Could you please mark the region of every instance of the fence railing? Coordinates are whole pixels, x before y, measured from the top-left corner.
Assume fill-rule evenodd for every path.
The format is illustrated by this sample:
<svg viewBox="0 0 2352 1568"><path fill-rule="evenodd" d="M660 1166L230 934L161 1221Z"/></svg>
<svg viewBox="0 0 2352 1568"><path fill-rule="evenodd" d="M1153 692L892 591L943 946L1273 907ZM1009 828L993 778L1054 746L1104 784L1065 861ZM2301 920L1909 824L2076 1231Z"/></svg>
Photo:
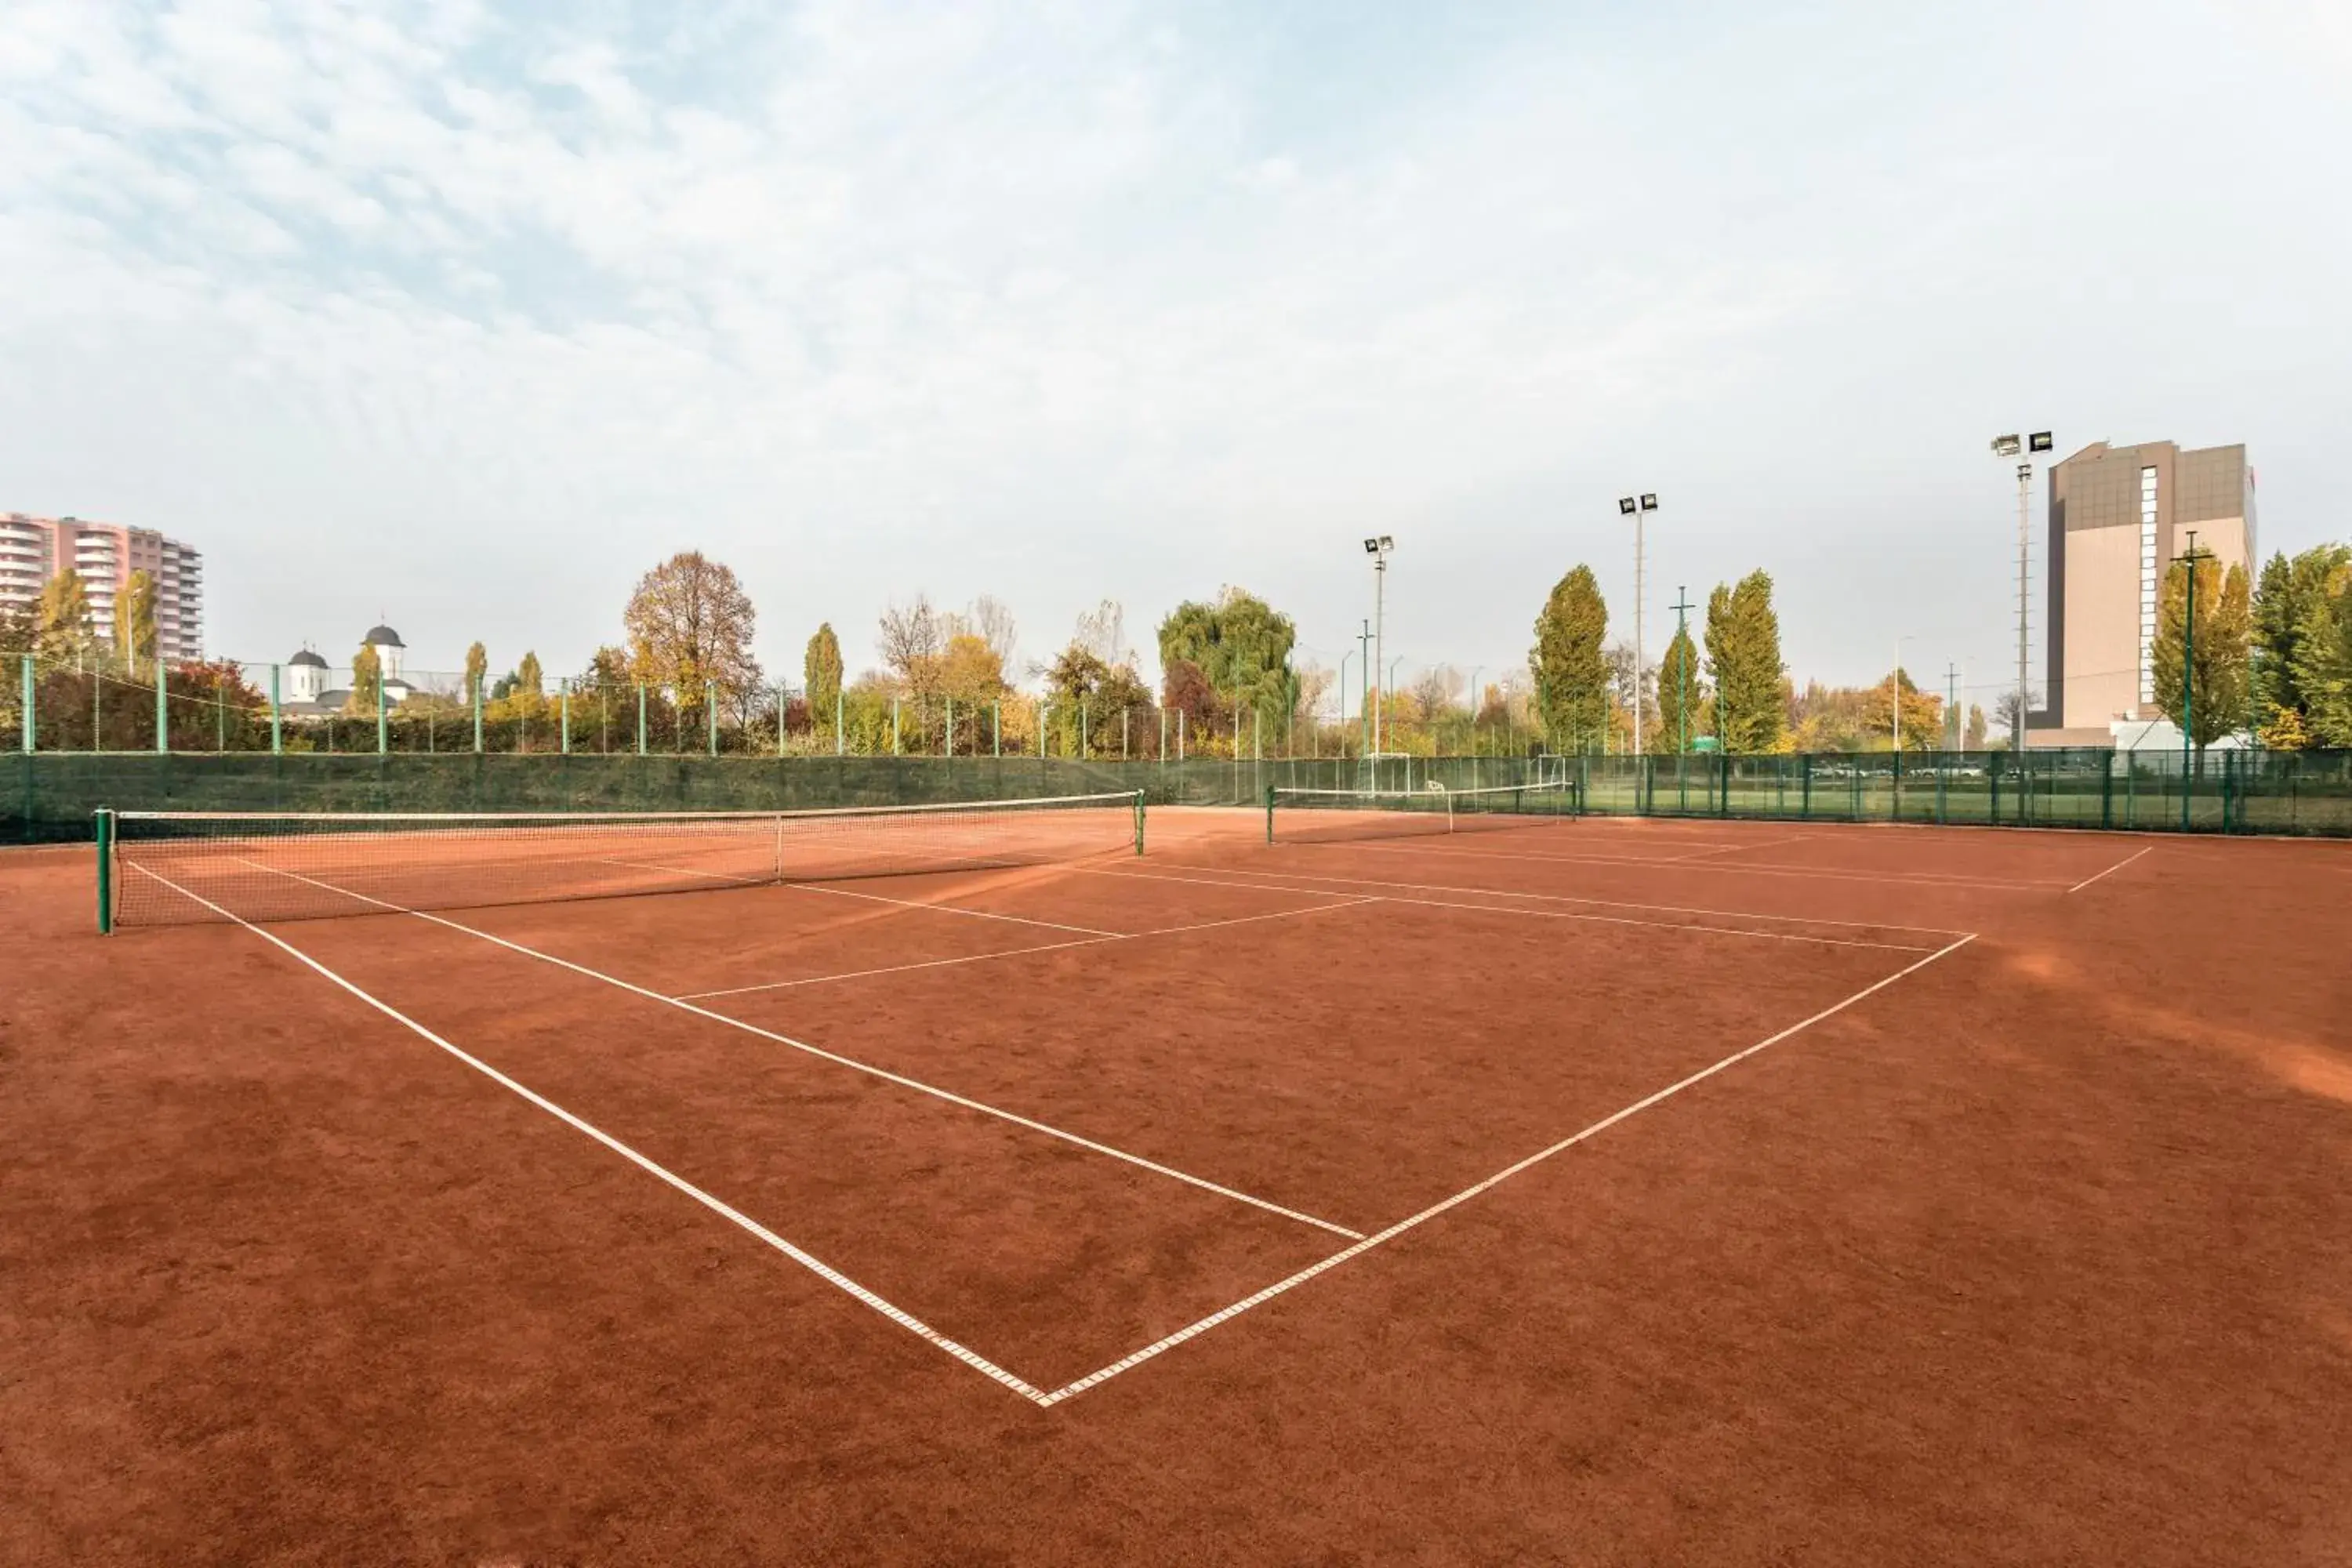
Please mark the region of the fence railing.
<svg viewBox="0 0 2352 1568"><path fill-rule="evenodd" d="M1258 805L1269 786L1391 790L1460 789L1573 779L1585 812L1663 816L2352 836L2352 752L2212 752L2186 763L2178 753L2037 751L2023 753L1598 757L1176 758L772 756L575 752L226 753L42 752L0 753L0 841L87 838L95 809L490 811L784 809L1142 790L1151 805Z"/></svg>

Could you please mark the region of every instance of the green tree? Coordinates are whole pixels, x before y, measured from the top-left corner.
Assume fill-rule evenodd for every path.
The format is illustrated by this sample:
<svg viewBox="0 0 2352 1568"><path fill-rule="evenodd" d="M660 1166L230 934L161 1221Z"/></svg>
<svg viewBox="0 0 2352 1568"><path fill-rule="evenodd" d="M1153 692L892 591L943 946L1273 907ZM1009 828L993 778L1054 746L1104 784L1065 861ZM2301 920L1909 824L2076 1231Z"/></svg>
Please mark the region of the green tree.
<svg viewBox="0 0 2352 1568"><path fill-rule="evenodd" d="M2352 748L2352 566L2331 574L2326 590L2308 603L2296 636L2294 679L2305 706L2301 726L2315 745Z"/></svg>
<svg viewBox="0 0 2352 1568"><path fill-rule="evenodd" d="M487 674L488 662L486 647L482 642L477 640L470 645L465 658L465 691L467 702L469 706L487 696L482 687Z"/></svg>
<svg viewBox="0 0 2352 1568"><path fill-rule="evenodd" d="M822 623L806 645L803 664L804 687L809 709L818 723L830 724L842 687L844 667L839 639L829 623Z"/></svg>
<svg viewBox="0 0 2352 1568"><path fill-rule="evenodd" d="M342 711L348 716L373 718L377 712L383 679L380 658L372 645L362 643L355 655L352 667L352 684Z"/></svg>
<svg viewBox="0 0 2352 1568"><path fill-rule="evenodd" d="M681 712L680 734L688 711L699 715L707 691L743 692L761 685L761 669L751 647L757 613L733 570L697 551L680 552L646 574L635 587L623 616L635 674L640 679L668 687Z"/></svg>
<svg viewBox="0 0 2352 1568"><path fill-rule="evenodd" d="M156 616L156 585L152 575L142 568L130 573L116 601L116 624L120 650L128 667L156 661L158 644Z"/></svg>
<svg viewBox="0 0 2352 1568"><path fill-rule="evenodd" d="M1160 625L1158 637L1163 672L1181 663L1195 667L1226 705L1257 710L1268 734L1281 734L1285 717L1295 710L1298 684L1290 662L1297 637L1293 621L1252 594L1229 585L1213 604L1188 601L1178 605ZM1109 668L1108 649L1096 648L1097 657Z"/></svg>
<svg viewBox="0 0 2352 1568"><path fill-rule="evenodd" d="M1706 731L1701 716L1708 699L1707 688L1700 671L1696 648L1686 626L1678 626L1658 670L1655 700L1656 730L1650 748L1661 752L1685 752Z"/></svg>
<svg viewBox="0 0 2352 1568"><path fill-rule="evenodd" d="M91 616L85 584L78 573L69 569L52 577L43 585L37 613L36 654L50 661L72 658L92 648Z"/></svg>
<svg viewBox="0 0 2352 1568"><path fill-rule="evenodd" d="M2330 596L2331 586L2352 571L2352 546L2334 542L2315 547L2291 558L2277 552L2263 569L2253 605L2252 692L2256 715L2267 727L2276 725L2292 731L2303 731L2308 706L2297 676L2297 661L2302 628L2315 602ZM2281 712L2298 714L2294 723L2281 725Z"/></svg>
<svg viewBox="0 0 2352 1568"><path fill-rule="evenodd" d="M1589 751L1600 745L1608 723L1611 671L1603 648L1608 613L1591 567L1580 563L1565 574L1553 588L1536 623L1537 642L1530 655L1539 711L1552 748L1562 752Z"/></svg>
<svg viewBox="0 0 2352 1568"><path fill-rule="evenodd" d="M1782 750L1788 720L1779 623L1772 601L1773 582L1767 572L1757 570L1727 587L1718 584L1709 596L1706 626L1708 661L1714 679L1718 735L1727 751L1744 754L1764 753Z"/></svg>
<svg viewBox="0 0 2352 1568"><path fill-rule="evenodd" d="M2194 668L2188 678L2194 709L2190 740L2199 749L2245 726L2249 719L2252 618L2244 569L2233 566L2224 573L2217 558L2201 554L2195 564L2196 604ZM2175 561L2167 573L2159 595L2158 627L2149 653L2158 710L2177 724L2183 724L2183 672L2188 640L2189 563Z"/></svg>

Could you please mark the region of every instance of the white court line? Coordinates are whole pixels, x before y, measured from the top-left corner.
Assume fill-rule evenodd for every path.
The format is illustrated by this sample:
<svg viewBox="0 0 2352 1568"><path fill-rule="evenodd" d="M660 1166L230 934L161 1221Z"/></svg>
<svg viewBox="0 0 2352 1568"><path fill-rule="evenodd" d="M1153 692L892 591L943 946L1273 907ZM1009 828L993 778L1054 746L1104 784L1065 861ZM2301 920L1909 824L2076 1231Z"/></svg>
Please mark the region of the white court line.
<svg viewBox="0 0 2352 1568"><path fill-rule="evenodd" d="M2071 894L2081 890L2133 863L2149 853L2155 847L2151 845L2143 847L2133 854L2067 889L2067 893Z"/></svg>
<svg viewBox="0 0 2352 1568"><path fill-rule="evenodd" d="M887 896L772 878L746 878L730 874L632 861L606 859L604 863L676 875L696 877L747 887L771 887L805 892L830 894L908 908L1063 931L1097 938L1115 938L1130 934L1003 914L933 902L891 898Z"/></svg>
<svg viewBox="0 0 2352 1568"><path fill-rule="evenodd" d="M1962 937L1805 1019L1677 1081L1403 1220L1115 1362L1044 1395L1037 1403L1048 1408L1094 1387L1416 1227L1534 1166L1839 1013L1975 941L1974 934Z"/></svg>
<svg viewBox="0 0 2352 1568"><path fill-rule="evenodd" d="M1338 1235L1358 1237L1361 1233L1048 1124L698 1005L434 913L409 909L296 873L247 859L245 864L456 931L667 1005L972 1110L1031 1130L1259 1209Z"/></svg>
<svg viewBox="0 0 2352 1568"><path fill-rule="evenodd" d="M1285 918L1383 900L1377 896L1362 895L1294 910L1151 930L1120 935L1108 935L848 972L845 972L705 992L677 994L675 1000L699 1000L965 963L1133 940ZM1245 884L1224 884L1241 889L1257 890ZM1312 893L1322 893L1320 889L1301 889Z"/></svg>
<svg viewBox="0 0 2352 1568"><path fill-rule="evenodd" d="M1659 858L1659 863L1675 863L1753 849L1778 847L1806 841L1807 836L1799 835L1782 838L1766 840L1759 843L1738 843L1717 846L1684 854Z"/></svg>
<svg viewBox="0 0 2352 1568"><path fill-rule="evenodd" d="M1282 877L1380 888L1460 893L1478 896L1704 915L1711 917L1911 932L1947 937L1956 933L1948 928L1921 928L1888 922L1846 921L1627 903L1619 901L1478 888L1399 882L1301 872L1263 872L1221 868L1194 868L1251 877ZM1685 922L1590 915L1565 915L1558 917L1640 927L1775 940L1811 944L1880 948L1893 951L1927 952L1927 946L1718 927ZM1090 870L1084 874L1136 879L1193 882L1211 886L1306 893L1328 891L1272 882L1243 882L1166 874ZM1553 911L1520 910L1499 906L1465 904L1387 893L1380 901L1473 910L1501 914L1549 914Z"/></svg>
<svg viewBox="0 0 2352 1568"><path fill-rule="evenodd" d="M1274 847L1291 850L1312 849L1445 855L1525 862L1537 861L1617 867L1654 867L1724 875L1774 875L1871 882L1895 886L1949 887L1994 891L2034 892L2061 889L2054 879L2001 881L1925 873L1874 873L1801 867L1688 864L1674 858L1563 855L1531 851L1491 852L1442 846L1342 841L1318 842L1292 840Z"/></svg>
<svg viewBox="0 0 2352 1568"><path fill-rule="evenodd" d="M468 1067L618 1154L884 1316L1014 1392L1042 1405L1051 1403L1043 1391L936 1330L744 1214L481 1059L476 1058L282 939L142 866L126 861L127 865L269 942L345 991Z"/></svg>

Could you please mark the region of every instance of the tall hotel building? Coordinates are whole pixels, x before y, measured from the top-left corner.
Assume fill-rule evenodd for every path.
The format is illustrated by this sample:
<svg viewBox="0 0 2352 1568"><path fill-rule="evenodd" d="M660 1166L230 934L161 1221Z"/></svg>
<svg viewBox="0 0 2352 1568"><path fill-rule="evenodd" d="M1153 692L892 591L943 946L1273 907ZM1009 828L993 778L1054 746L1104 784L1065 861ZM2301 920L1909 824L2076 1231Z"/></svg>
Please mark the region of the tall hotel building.
<svg viewBox="0 0 2352 1568"><path fill-rule="evenodd" d="M49 519L0 512L0 606L30 610L37 606L46 581L70 569L84 580L95 636L110 644L116 638L116 597L132 571L145 570L155 582L158 654L168 660L192 660L203 658L203 579L201 553L154 531L70 518Z"/></svg>
<svg viewBox="0 0 2352 1568"><path fill-rule="evenodd" d="M2193 530L2198 548L2253 576L2256 542L2255 477L2242 444L2184 451L2170 441L2116 447L2099 441L2054 465L2049 475L2045 708L2029 714L2028 743L2043 746L2103 746L2116 744L2115 725L2159 718L2150 653L2157 629L2159 585L2170 562L2187 551Z"/></svg>

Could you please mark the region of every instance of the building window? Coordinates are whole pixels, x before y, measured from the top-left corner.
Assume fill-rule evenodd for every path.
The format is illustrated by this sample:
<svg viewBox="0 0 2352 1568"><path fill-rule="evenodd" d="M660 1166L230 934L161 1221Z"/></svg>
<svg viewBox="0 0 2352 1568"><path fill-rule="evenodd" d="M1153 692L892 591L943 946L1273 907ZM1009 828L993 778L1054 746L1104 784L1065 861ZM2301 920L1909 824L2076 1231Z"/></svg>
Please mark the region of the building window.
<svg viewBox="0 0 2352 1568"><path fill-rule="evenodd" d="M2140 469L2140 619L2138 647L2138 701L2143 705L2152 704L2156 696L2151 648L2157 634L2158 610L2158 515L2157 470L2152 465Z"/></svg>

